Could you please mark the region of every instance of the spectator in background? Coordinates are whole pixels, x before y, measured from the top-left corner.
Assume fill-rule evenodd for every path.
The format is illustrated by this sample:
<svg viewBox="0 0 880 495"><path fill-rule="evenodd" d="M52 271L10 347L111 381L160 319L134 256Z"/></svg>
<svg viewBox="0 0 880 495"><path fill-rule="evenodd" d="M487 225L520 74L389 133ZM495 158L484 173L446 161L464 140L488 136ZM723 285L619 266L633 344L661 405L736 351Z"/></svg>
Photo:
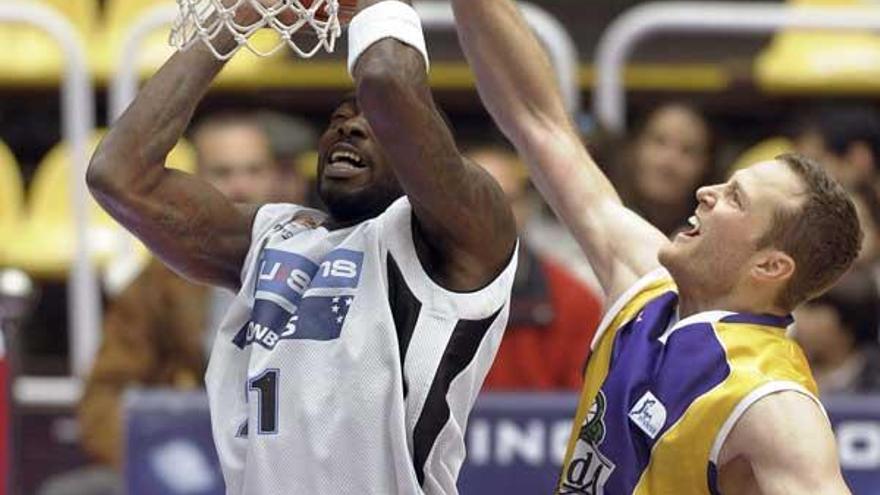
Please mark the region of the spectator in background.
<svg viewBox="0 0 880 495"><path fill-rule="evenodd" d="M271 201L286 202L303 205L309 205L310 183L307 172L302 169L302 160L311 156L314 160L313 168L317 168L317 155L313 151L318 140L318 133L314 127L304 119L272 111L262 111L256 115L266 131L275 159L279 165L279 171Z"/></svg>
<svg viewBox="0 0 880 495"><path fill-rule="evenodd" d="M611 159L611 163L615 163L614 169L608 171L626 204L667 235L671 235L684 226L696 207L695 191L699 185L712 182L714 151L714 137L709 125L702 113L692 106L682 103L666 103L654 109L641 124L630 141L620 148L618 156Z"/></svg>
<svg viewBox="0 0 880 495"><path fill-rule="evenodd" d="M577 389L581 386L583 368L592 338L601 317L601 304L598 296L564 267L538 254L529 246L527 233L522 232L540 206L529 187L527 171L514 152L501 147L482 146L471 149L467 156L485 168L499 183L510 203L516 219L518 230L524 236L519 251L518 267L512 292L509 323L493 365L485 381L484 390L534 390Z"/></svg>
<svg viewBox="0 0 880 495"><path fill-rule="evenodd" d="M206 363L216 328L233 295L223 290L193 284L176 275L154 259L135 281L111 303L104 320L104 338L93 369L87 381L79 410L84 448L101 462L120 468L122 457L122 440L120 411L121 395L130 386L188 388L202 387ZM298 135L315 136L314 131L295 121L284 121L283 117L245 114L223 114L206 118L196 126L192 136L197 155L197 173L230 198L243 203L261 203L278 200L302 202L306 189L298 183L296 173L284 169L295 161L295 155L309 150L315 143ZM285 139L279 137L282 132L294 132ZM278 154L284 167L279 166Z"/></svg>
<svg viewBox="0 0 880 495"><path fill-rule="evenodd" d="M847 104L833 105L829 104L815 109L800 118L796 124L793 137L796 151L818 160L827 166L838 181L850 189L855 189L874 182L877 172L877 161L880 157L880 119L872 108L863 105Z"/></svg>
<svg viewBox="0 0 880 495"><path fill-rule="evenodd" d="M821 393L880 393L880 351L878 347L878 328L880 320L878 285L872 274L867 271L856 268L843 277L836 286L825 294L795 310L796 338L803 348L809 361Z"/></svg>

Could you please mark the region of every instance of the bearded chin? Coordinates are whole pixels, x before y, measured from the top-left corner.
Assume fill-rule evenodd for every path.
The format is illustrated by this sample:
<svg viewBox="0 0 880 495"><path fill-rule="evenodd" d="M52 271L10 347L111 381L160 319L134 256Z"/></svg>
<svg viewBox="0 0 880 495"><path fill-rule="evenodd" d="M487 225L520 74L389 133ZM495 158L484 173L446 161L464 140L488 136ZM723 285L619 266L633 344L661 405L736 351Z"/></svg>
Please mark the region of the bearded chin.
<svg viewBox="0 0 880 495"><path fill-rule="evenodd" d="M353 223L376 217L385 211L393 202L404 194L400 187L395 184L394 186L377 186L355 193L346 193L341 191L329 190L319 186L319 195L331 216L336 222L345 223Z"/></svg>

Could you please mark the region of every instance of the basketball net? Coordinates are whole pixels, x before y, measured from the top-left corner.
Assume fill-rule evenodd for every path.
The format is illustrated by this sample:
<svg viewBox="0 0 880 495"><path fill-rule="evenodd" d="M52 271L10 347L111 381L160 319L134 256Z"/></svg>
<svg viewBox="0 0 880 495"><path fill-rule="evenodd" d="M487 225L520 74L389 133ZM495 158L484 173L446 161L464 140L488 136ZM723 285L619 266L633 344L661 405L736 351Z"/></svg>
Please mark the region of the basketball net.
<svg viewBox="0 0 880 495"><path fill-rule="evenodd" d="M302 58L311 58L322 48L331 53L342 30L338 18L339 0L312 0L307 8L298 0L280 0L271 7L265 7L257 0L178 0L179 14L171 29L170 44L180 50L184 50L201 40L219 60L228 60L241 48L245 47L257 56L270 56L286 46ZM279 32L276 42L266 47L262 41L259 47L252 43L251 36L265 27ZM250 25L240 25L234 20L237 8L248 5L261 17ZM231 34L236 44L231 50L222 53L218 48L218 36ZM285 15L289 18L292 12L297 20L290 24L279 21L281 15ZM311 35L293 37L298 33ZM320 11L322 19L317 18Z"/></svg>

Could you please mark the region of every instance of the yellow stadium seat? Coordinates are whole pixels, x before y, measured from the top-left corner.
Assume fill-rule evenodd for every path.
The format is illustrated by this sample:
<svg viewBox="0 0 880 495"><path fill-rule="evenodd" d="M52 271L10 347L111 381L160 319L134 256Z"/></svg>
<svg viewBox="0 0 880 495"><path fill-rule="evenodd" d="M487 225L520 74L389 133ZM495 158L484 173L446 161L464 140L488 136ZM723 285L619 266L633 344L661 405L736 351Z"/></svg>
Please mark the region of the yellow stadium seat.
<svg viewBox="0 0 880 495"><path fill-rule="evenodd" d="M793 151L793 146L790 140L784 137L770 137L750 147L739 155L728 170L728 176L739 170L748 167L757 163L774 159L777 156L784 153Z"/></svg>
<svg viewBox="0 0 880 495"><path fill-rule="evenodd" d="M106 22L100 49L95 69L99 79L108 80L113 76L121 56L124 40L134 24L152 9L161 5L176 6L175 0L108 0L106 11ZM136 55L138 72L141 78L148 78L175 52L169 43L170 25L157 30L146 37ZM236 81L242 80L252 82L259 66L264 61L243 49L227 65L219 77L221 81L231 78ZM258 38L274 38L275 32L262 31L254 35Z"/></svg>
<svg viewBox="0 0 880 495"><path fill-rule="evenodd" d="M176 3L172 0L110 0L106 3L105 12L105 23L102 35L102 41L98 50L96 62L96 71L99 78L111 78L122 55L123 44L127 34L135 23L153 8L163 5L172 7ZM168 43L169 27L164 27L147 36L137 54L130 54L138 59L138 70L142 76L150 76L174 52Z"/></svg>
<svg viewBox="0 0 880 495"><path fill-rule="evenodd" d="M791 30L778 33L767 48L756 58L754 67L756 83L768 92L804 92L845 93L875 91L880 88L880 36L870 32L845 31L814 31ZM857 7L867 9L880 9L880 5L862 0L790 0L791 5L798 7Z"/></svg>
<svg viewBox="0 0 880 495"><path fill-rule="evenodd" d="M866 0L788 0L788 3L797 6L837 6L844 7L861 6L865 4Z"/></svg>
<svg viewBox="0 0 880 495"><path fill-rule="evenodd" d="M31 185L25 220L16 231L16 241L6 253L6 262L37 277L62 279L66 277L75 255L74 220L72 216L70 201L70 171L69 148L66 143L61 143L51 150L39 165ZM88 196L89 228L88 240L96 263L102 266L127 247L122 229ZM179 164L178 168L191 171L194 167L194 155L190 147L185 143L178 146L169 159L169 163ZM91 155L102 135L99 131L91 140L88 151Z"/></svg>
<svg viewBox="0 0 880 495"><path fill-rule="evenodd" d="M24 188L19 166L13 154L4 143L0 142L0 265L5 265L5 247L12 245L14 240L13 235L22 218L23 206Z"/></svg>
<svg viewBox="0 0 880 495"><path fill-rule="evenodd" d="M56 85L62 72L63 56L60 49L51 37L38 28L23 24L0 24L0 45L3 49L0 53L0 65L3 69L0 73L0 82L7 84L38 85ZM82 38L88 50L99 17L97 0L32 0L55 10L70 21Z"/></svg>

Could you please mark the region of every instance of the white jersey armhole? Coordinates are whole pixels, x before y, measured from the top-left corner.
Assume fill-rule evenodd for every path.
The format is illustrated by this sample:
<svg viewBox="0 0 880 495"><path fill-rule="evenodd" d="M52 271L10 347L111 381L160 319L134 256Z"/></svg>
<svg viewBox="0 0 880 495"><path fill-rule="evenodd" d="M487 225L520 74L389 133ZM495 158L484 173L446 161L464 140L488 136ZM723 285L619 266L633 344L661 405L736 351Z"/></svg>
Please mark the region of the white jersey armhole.
<svg viewBox="0 0 880 495"><path fill-rule="evenodd" d="M792 391L805 395L816 403L824 415L827 417L827 413L824 407L817 397L803 386L795 382L789 381L773 381L760 386L752 391L739 402L722 425L717 434L710 453L710 461L717 466L720 452L728 436L738 421L747 410L751 406L759 400L773 394L785 391Z"/></svg>
<svg viewBox="0 0 880 495"><path fill-rule="evenodd" d="M496 277L481 288L471 292L455 292L442 287L428 274L418 257L413 239L412 224L412 209L408 199L404 196L393 203L381 217L380 234L384 246L399 265L405 282L419 301L435 310L448 312L457 314L459 318L479 320L487 317L508 303L517 265L518 258L519 240L516 244L507 265Z"/></svg>
<svg viewBox="0 0 880 495"><path fill-rule="evenodd" d="M605 332L621 310L628 303L638 294L644 290L647 286L661 279L671 277L665 268L659 268L650 272L637 281L622 294L609 308L605 313L598 327L591 344L591 350L595 350Z"/></svg>

